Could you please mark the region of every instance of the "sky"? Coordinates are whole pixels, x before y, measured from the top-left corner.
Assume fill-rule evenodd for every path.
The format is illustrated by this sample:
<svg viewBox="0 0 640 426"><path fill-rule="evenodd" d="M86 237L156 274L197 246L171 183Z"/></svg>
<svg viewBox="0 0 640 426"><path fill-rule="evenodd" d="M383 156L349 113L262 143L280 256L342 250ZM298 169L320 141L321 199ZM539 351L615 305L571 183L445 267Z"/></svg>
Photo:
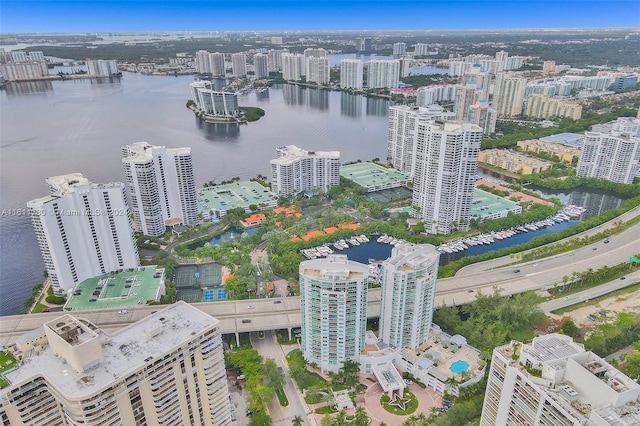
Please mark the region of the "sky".
<svg viewBox="0 0 640 426"><path fill-rule="evenodd" d="M640 0L548 0L536 1L514 0L358 0L354 1L316 0L281 1L261 0L9 0L0 0L0 33L35 32L199 31L231 31L340 30L433 30L454 29L640 27Z"/></svg>

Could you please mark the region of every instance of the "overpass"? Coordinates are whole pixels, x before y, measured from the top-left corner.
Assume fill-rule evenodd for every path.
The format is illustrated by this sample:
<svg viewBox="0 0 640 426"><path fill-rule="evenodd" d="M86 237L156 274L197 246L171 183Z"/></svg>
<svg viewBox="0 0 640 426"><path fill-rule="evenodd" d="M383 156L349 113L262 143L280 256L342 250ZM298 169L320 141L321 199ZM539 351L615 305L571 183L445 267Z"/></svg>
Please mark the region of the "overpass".
<svg viewBox="0 0 640 426"><path fill-rule="evenodd" d="M494 287L500 289L503 296L533 290L543 290L557 284L561 285L563 276L571 276L573 272L582 272L590 269L595 270L627 261L631 255L640 253L640 223L624 232L609 238L609 244L601 241L574 251L514 266L510 257L502 258L499 263L493 260L473 265L457 276L438 280L435 306L458 305L472 302L480 291L485 294L492 293ZM197 303L193 306L220 320L222 334L234 334L239 340L239 333L267 330L287 329L291 336L291 330L301 325L299 296L275 299L261 299ZM72 312L78 316L87 319L108 333L125 327L162 308L157 305L136 307L121 315L117 309ZM60 311L37 314L6 316L0 318L0 344L6 345L21 335L61 315ZM367 318L378 318L380 311L381 288L369 289L367 313Z"/></svg>

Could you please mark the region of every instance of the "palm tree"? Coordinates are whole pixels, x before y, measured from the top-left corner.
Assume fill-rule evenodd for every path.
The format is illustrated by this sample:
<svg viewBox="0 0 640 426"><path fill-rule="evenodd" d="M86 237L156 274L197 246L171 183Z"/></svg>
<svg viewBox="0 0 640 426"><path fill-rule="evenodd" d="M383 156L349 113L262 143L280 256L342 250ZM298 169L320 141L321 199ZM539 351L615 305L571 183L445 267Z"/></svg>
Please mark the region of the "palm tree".
<svg viewBox="0 0 640 426"><path fill-rule="evenodd" d="M304 423L303 418L297 415L292 419L292 426L302 426Z"/></svg>
<svg viewBox="0 0 640 426"><path fill-rule="evenodd" d="M361 406L360 406L356 408L354 421L356 426L367 426L369 422L369 418L367 415L365 408Z"/></svg>
<svg viewBox="0 0 640 426"><path fill-rule="evenodd" d="M347 415L345 410L340 410L335 418L335 425L338 426L345 426L347 421Z"/></svg>

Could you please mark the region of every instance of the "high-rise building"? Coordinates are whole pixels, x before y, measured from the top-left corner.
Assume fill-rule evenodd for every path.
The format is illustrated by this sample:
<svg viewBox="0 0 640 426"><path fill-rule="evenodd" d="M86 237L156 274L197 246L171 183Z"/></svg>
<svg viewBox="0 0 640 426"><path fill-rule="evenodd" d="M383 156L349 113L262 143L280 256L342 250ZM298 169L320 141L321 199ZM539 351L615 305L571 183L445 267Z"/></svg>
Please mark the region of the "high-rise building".
<svg viewBox="0 0 640 426"><path fill-rule="evenodd" d="M282 54L290 52L286 49L277 50L275 49L270 49L267 54L268 54L268 69L271 73L271 71L280 71L282 68Z"/></svg>
<svg viewBox="0 0 640 426"><path fill-rule="evenodd" d="M328 84L330 80L329 58L323 57L310 57L306 59L307 68L306 81L308 82L320 84Z"/></svg>
<svg viewBox="0 0 640 426"><path fill-rule="evenodd" d="M406 52L406 43L402 42L398 42L393 44L393 55L396 56L404 55Z"/></svg>
<svg viewBox="0 0 640 426"><path fill-rule="evenodd" d="M573 342L571 337L558 334L551 334L537 337L529 344L514 342L494 349L491 364L480 423L481 426L507 425L515 424L561 426L595 425L632 426L640 424L640 385L594 353L585 351L583 345Z"/></svg>
<svg viewBox="0 0 640 426"><path fill-rule="evenodd" d="M106 77L110 77L120 73L119 69L118 69L116 60L104 60L90 60L86 61L88 75L91 76Z"/></svg>
<svg viewBox="0 0 640 426"><path fill-rule="evenodd" d="M371 51L373 46L372 43L372 38L368 37L361 37L356 40L356 49L361 52L367 52Z"/></svg>
<svg viewBox="0 0 640 426"><path fill-rule="evenodd" d="M36 62L9 62L5 64L0 64L0 73L6 80L13 81L24 80L39 79L48 75L47 63L44 61L40 61Z"/></svg>
<svg viewBox="0 0 640 426"><path fill-rule="evenodd" d="M245 77L247 74L246 54L242 53L235 53L231 55L232 65L232 73L234 77Z"/></svg>
<svg viewBox="0 0 640 426"><path fill-rule="evenodd" d="M275 44L280 45L283 43L283 38L279 36L273 36L275 37L271 37L271 44Z"/></svg>
<svg viewBox="0 0 640 426"><path fill-rule="evenodd" d="M439 258L439 254L432 245L424 244L420 245L406 244L401 244L394 247L390 257L382 263L381 279L382 283L380 315L379 339L384 343L395 348L403 348L408 347L415 349L422 345L427 339L432 324Z"/></svg>
<svg viewBox="0 0 640 426"><path fill-rule="evenodd" d="M43 61L45 60L44 55L42 51L33 51L29 52L29 61L32 62Z"/></svg>
<svg viewBox="0 0 640 426"><path fill-rule="evenodd" d="M367 84L369 88L393 88L398 87L399 83L400 67L400 62L397 60L373 60L368 63L368 73Z"/></svg>
<svg viewBox="0 0 640 426"><path fill-rule="evenodd" d="M420 43L416 43L414 47L414 56L427 56L428 54L428 44Z"/></svg>
<svg viewBox="0 0 640 426"><path fill-rule="evenodd" d="M122 269L138 267L140 263L127 201L126 189L124 183L95 184L77 173L46 178L46 182L49 187L49 195L44 197L32 200L27 203L38 242L49 278L56 292L71 290L79 283L86 279Z"/></svg>
<svg viewBox="0 0 640 426"><path fill-rule="evenodd" d="M455 95L458 85L433 85L435 86L421 87L416 90L416 104L419 106L426 106L434 104L441 101L450 101L455 99Z"/></svg>
<svg viewBox="0 0 640 426"><path fill-rule="evenodd" d="M190 84L192 95L192 99L201 110L208 114L217 116L234 117L238 115L239 111L236 93L214 91L214 83L210 81L197 81Z"/></svg>
<svg viewBox="0 0 640 426"><path fill-rule="evenodd" d="M423 221L426 230L432 234L449 234L453 229L468 230L481 141L483 130L478 126L471 123L456 121L446 122L426 122L417 124L414 166L414 183L412 204L417 216Z"/></svg>
<svg viewBox="0 0 640 426"><path fill-rule="evenodd" d="M339 171L340 165L340 151L334 151L307 151L292 145L277 148L277 158L270 161L272 173L272 191L279 196L286 196L295 195L305 191L321 191L326 192L330 187L339 185L340 179Z"/></svg>
<svg viewBox="0 0 640 426"><path fill-rule="evenodd" d="M8 347L20 360L19 366L5 375L11 384L0 390L0 420L6 425L132 425L153 424L212 425L223 426L232 424L228 389L219 321L184 302L179 301L109 336L87 320L65 314L28 333L28 338L19 339Z"/></svg>
<svg viewBox="0 0 640 426"><path fill-rule="evenodd" d="M307 81L310 73L310 58L326 58L327 52L324 48L306 48L303 53L304 57L304 64L303 75L307 77ZM327 65L328 68L328 62Z"/></svg>
<svg viewBox="0 0 640 426"><path fill-rule="evenodd" d="M399 74L401 78L408 77L410 74L410 68L413 62L411 58L408 58L404 57L406 58L401 58L399 59L400 65L400 70Z"/></svg>
<svg viewBox="0 0 640 426"><path fill-rule="evenodd" d="M389 114L387 156L388 163L398 170L412 177L413 177L415 172L416 142L418 123L426 123L434 120L447 121L455 119L455 113L451 112L444 112L443 108L436 105L431 105L428 107L411 107L399 105L389 107Z"/></svg>
<svg viewBox="0 0 640 426"><path fill-rule="evenodd" d="M299 266L301 317L302 351L305 359L309 362L315 362L323 372L331 371L336 372L341 368L344 361L349 360L358 362L360 354L365 346L367 295L368 266L349 260L346 255L330 255L325 258L300 262Z"/></svg>
<svg viewBox="0 0 640 426"><path fill-rule="evenodd" d="M525 116L541 119L566 117L575 120L580 120L582 113L582 106L579 102L565 100L555 97L551 97L541 93L532 93L526 97L526 107L523 114Z"/></svg>
<svg viewBox="0 0 640 426"><path fill-rule="evenodd" d="M457 86L454 104L454 111L458 120L469 121L469 110L470 106L475 104L477 100L477 83L473 80L468 80L464 86L461 85Z"/></svg>
<svg viewBox="0 0 640 426"><path fill-rule="evenodd" d="M490 106L486 100L482 99L469 107L469 114L468 121L482 128L484 134L490 134L494 133L497 121L497 112Z"/></svg>
<svg viewBox="0 0 640 426"><path fill-rule="evenodd" d="M586 132L580 157L577 167L577 177L589 177L605 179L614 182L631 184L639 168L640 154L640 118L622 117L612 124L595 126L590 131Z"/></svg>
<svg viewBox="0 0 640 426"><path fill-rule="evenodd" d="M363 61L356 59L345 59L340 62L340 88L348 88L358 90L363 89Z"/></svg>
<svg viewBox="0 0 640 426"><path fill-rule="evenodd" d="M223 53L216 52L210 54L209 57L210 69L210 73L214 76L226 76L226 70L225 57Z"/></svg>
<svg viewBox="0 0 640 426"><path fill-rule="evenodd" d="M23 51L10 51L13 61L14 62L27 62L28 60L28 53Z"/></svg>
<svg viewBox="0 0 640 426"><path fill-rule="evenodd" d="M207 74L211 73L210 53L204 50L197 50L195 57L195 64L196 72L203 74Z"/></svg>
<svg viewBox="0 0 640 426"><path fill-rule="evenodd" d="M268 60L268 56L264 54L256 54L253 59L254 63L254 72L256 78L261 78L268 77L269 73Z"/></svg>
<svg viewBox="0 0 640 426"><path fill-rule="evenodd" d="M198 222L198 210L191 152L191 148L166 148L162 146L153 146L144 141L122 146L123 159L130 204L134 215L134 219L139 232L145 235L158 236L164 234L167 228L180 224L192 225Z"/></svg>
<svg viewBox="0 0 640 426"><path fill-rule="evenodd" d="M305 63L305 59L303 55L299 54L286 53L282 53L281 57L282 59L282 67L283 79L288 80L300 80L304 73Z"/></svg>
<svg viewBox="0 0 640 426"><path fill-rule="evenodd" d="M525 78L505 73L498 73L496 77L492 104L499 116L511 117L518 116L522 114L525 93L527 80Z"/></svg>

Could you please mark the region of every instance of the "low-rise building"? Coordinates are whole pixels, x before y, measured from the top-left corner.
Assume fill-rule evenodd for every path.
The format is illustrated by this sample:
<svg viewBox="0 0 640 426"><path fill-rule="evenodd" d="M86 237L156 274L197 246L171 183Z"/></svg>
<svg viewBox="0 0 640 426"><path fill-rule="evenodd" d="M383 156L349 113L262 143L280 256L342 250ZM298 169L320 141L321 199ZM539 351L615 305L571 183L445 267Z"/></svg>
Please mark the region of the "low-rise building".
<svg viewBox="0 0 640 426"><path fill-rule="evenodd" d="M487 164L501 168L513 173L524 174L532 174L539 173L552 167L552 162L524 155L512 150L502 149L488 149L479 152L478 162Z"/></svg>
<svg viewBox="0 0 640 426"><path fill-rule="evenodd" d="M559 98L548 96L542 93L532 93L526 97L526 107L523 115L537 119L558 118L566 117L575 120L579 120L582 115L582 105L577 102L565 100Z"/></svg>
<svg viewBox="0 0 640 426"><path fill-rule="evenodd" d="M517 145L522 151L527 152L543 153L557 156L562 161L570 163L576 158L579 158L581 151L580 149L563 145L558 143L548 142L538 139L533 139L531 140L518 141Z"/></svg>
<svg viewBox="0 0 640 426"><path fill-rule="evenodd" d="M199 212L205 220L216 220L226 215L228 210L236 208L240 208L244 209L246 213L252 212L252 206L256 206L260 208L273 208L277 207L277 199L273 193L259 183L252 181L246 181L197 189L198 207Z"/></svg>

